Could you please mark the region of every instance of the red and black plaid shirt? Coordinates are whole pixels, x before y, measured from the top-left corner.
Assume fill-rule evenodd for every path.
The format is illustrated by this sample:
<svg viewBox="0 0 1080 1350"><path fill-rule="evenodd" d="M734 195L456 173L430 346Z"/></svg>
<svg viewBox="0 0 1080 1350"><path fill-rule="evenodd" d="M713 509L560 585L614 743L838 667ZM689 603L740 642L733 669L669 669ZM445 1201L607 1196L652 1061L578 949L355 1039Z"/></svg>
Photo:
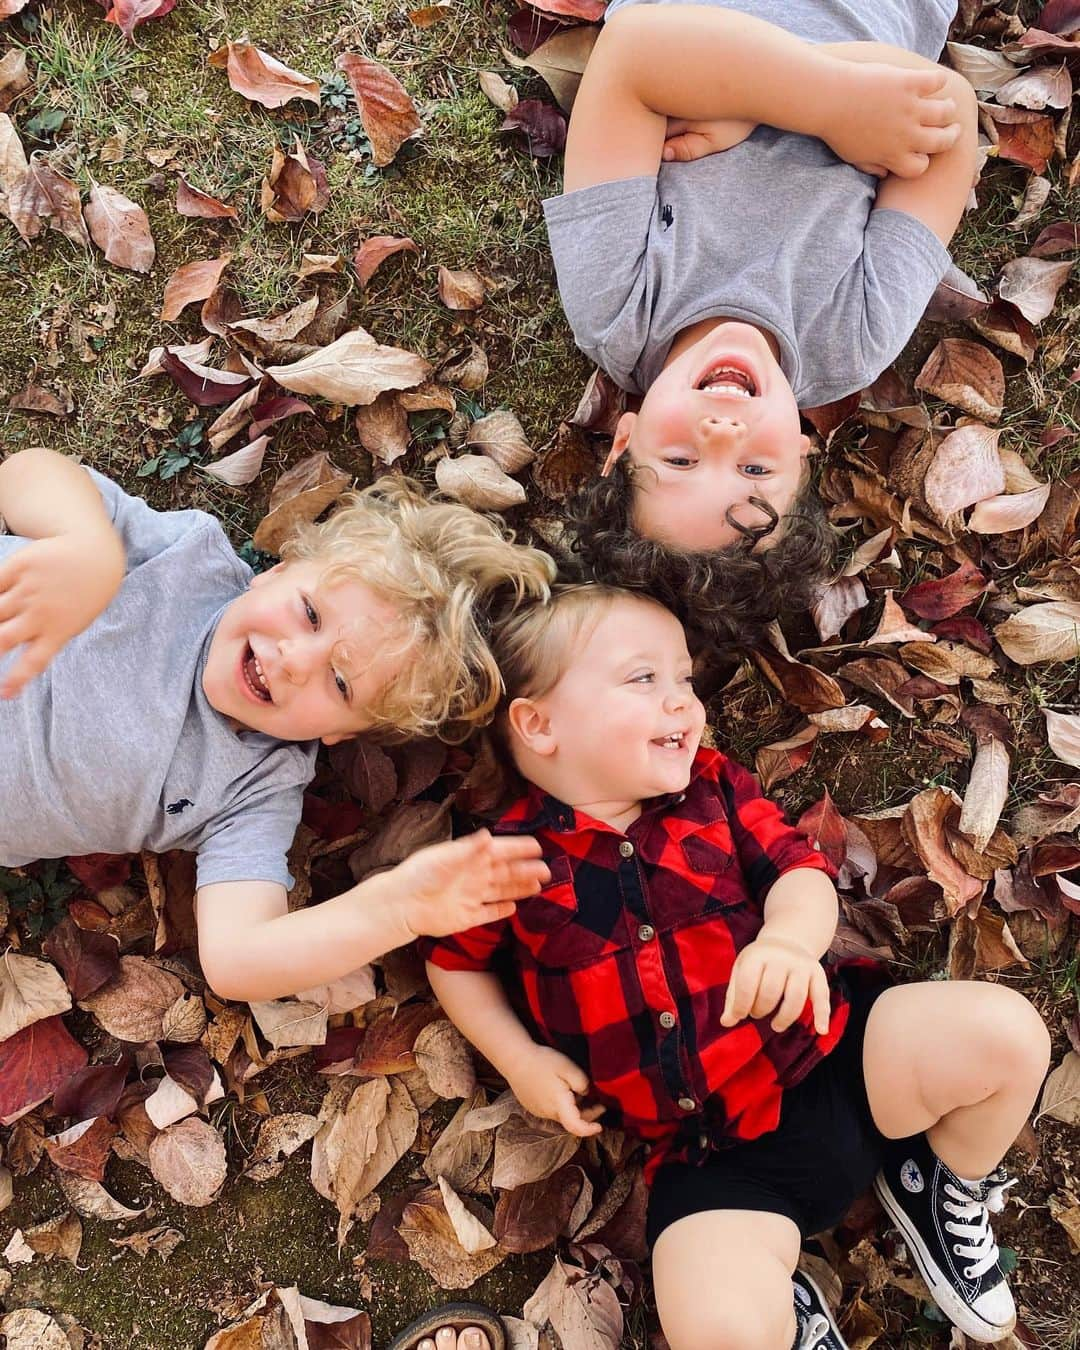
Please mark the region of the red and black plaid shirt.
<svg viewBox="0 0 1080 1350"><path fill-rule="evenodd" d="M806 866L831 873L830 865L762 794L752 774L714 750L700 749L686 792L649 803L625 834L532 788L494 826L495 834L532 834L541 842L552 879L540 894L520 902L512 918L423 944L429 961L450 970L513 969L535 1037L569 1056L590 1076L591 1098L607 1106L606 1121L654 1144L646 1172L650 1177L663 1160L701 1161L711 1145L761 1136L778 1125L782 1090L795 1084L839 1042L848 1017L847 999L832 977L832 1011L829 1033L816 1035L809 1003L793 1027L777 1035L764 1018L722 1028L720 1018L735 957L759 935L767 893L781 874Z"/></svg>

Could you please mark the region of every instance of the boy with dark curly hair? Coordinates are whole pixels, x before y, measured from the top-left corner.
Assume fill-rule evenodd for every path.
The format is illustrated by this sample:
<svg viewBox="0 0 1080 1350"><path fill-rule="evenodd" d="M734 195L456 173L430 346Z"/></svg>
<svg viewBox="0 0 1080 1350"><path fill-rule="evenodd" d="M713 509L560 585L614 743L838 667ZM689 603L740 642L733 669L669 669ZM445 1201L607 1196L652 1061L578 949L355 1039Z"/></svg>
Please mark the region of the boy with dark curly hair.
<svg viewBox="0 0 1080 1350"><path fill-rule="evenodd" d="M711 631L717 641L744 640L785 609L803 605L828 563L828 533L820 505L808 487L808 442L798 412L866 388L904 347L949 262L947 248L971 188L976 158L977 104L968 82L935 64L955 9L955 0L882 0L869 6L850 0L767 0L612 0L575 101L566 148L564 194L544 203L562 301L580 348L641 404L620 418L603 480L588 487L572 511L579 554L594 576L656 592L695 628Z"/></svg>

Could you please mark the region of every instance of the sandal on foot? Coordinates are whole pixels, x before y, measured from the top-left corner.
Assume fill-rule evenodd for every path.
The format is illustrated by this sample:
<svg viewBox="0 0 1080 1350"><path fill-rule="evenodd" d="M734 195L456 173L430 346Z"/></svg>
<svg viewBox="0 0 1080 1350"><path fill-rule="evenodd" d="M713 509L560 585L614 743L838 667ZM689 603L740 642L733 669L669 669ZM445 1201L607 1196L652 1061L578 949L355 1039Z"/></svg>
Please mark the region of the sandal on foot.
<svg viewBox="0 0 1080 1350"><path fill-rule="evenodd" d="M437 1329L448 1327L459 1333L468 1328L474 1327L485 1333L493 1350L506 1350L507 1342L505 1330L501 1317L488 1308L476 1303L461 1302L446 1304L420 1316L401 1331L389 1345L386 1350L415 1350L421 1340L426 1337L434 1339Z"/></svg>

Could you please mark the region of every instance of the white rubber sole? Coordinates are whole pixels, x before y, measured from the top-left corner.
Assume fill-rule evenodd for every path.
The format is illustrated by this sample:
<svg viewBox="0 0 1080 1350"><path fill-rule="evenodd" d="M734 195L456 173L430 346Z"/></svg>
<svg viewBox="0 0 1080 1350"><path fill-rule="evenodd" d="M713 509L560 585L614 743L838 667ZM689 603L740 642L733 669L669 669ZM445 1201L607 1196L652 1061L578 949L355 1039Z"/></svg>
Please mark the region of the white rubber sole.
<svg viewBox="0 0 1080 1350"><path fill-rule="evenodd" d="M904 1237L917 1268L933 1300L950 1321L968 1337L980 1343L992 1344L1004 1339L1014 1330L1016 1320L1015 1314L1007 1325L993 1325L982 1319L956 1292L927 1250L920 1235L901 1206L894 1199L879 1173L874 1182L875 1192L888 1215Z"/></svg>
<svg viewBox="0 0 1080 1350"><path fill-rule="evenodd" d="M841 1335L831 1308L820 1287L803 1269L798 1269L796 1273L797 1279L811 1288L832 1322L834 1336L842 1350L851 1350Z"/></svg>

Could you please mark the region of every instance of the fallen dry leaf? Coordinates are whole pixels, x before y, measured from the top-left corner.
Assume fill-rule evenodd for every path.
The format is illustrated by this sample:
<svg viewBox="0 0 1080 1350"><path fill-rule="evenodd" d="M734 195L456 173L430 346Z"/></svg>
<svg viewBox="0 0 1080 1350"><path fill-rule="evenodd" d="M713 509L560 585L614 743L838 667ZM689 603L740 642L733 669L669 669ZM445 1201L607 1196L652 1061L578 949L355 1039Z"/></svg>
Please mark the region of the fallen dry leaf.
<svg viewBox="0 0 1080 1350"><path fill-rule="evenodd" d="M71 995L60 974L54 966L35 958L20 955L8 950L0 961L0 1043L34 1023L67 1011L72 1007Z"/></svg>
<svg viewBox="0 0 1080 1350"><path fill-rule="evenodd" d="M347 405L370 404L379 394L387 390L411 388L429 377L431 370L429 363L414 353L380 344L364 329L354 329L313 354L289 365L267 367L266 373L280 385L297 393L318 395Z"/></svg>
<svg viewBox="0 0 1080 1350"><path fill-rule="evenodd" d="M313 521L348 489L352 478L333 464L327 453L319 451L301 461L278 479L270 496L270 511L257 527L253 540L257 548L276 555L298 523Z"/></svg>
<svg viewBox="0 0 1080 1350"><path fill-rule="evenodd" d="M537 99L527 99L520 102L506 116L500 127L501 132L515 134L522 141L527 152L535 158L548 158L561 153L566 144L567 122L562 113L545 101Z"/></svg>
<svg viewBox="0 0 1080 1350"><path fill-rule="evenodd" d="M71 1350L71 1343L58 1323L45 1312L32 1308L20 1308L6 1314L0 1321L0 1332L4 1337L8 1350Z"/></svg>
<svg viewBox="0 0 1080 1350"><path fill-rule="evenodd" d="M441 1098L469 1098L476 1090L476 1075L469 1044L453 1024L444 1018L423 1027L415 1040L413 1049L418 1067L423 1070L433 1091Z"/></svg>
<svg viewBox="0 0 1080 1350"><path fill-rule="evenodd" d="M492 459L485 455L464 455L456 458L444 457L436 463L436 482L443 493L477 510L499 510L526 502L526 493L524 487L506 474Z"/></svg>
<svg viewBox="0 0 1080 1350"><path fill-rule="evenodd" d="M1047 739L1051 750L1059 760L1074 767L1080 768L1080 715L1060 713L1045 707L1043 713L1046 720Z"/></svg>
<svg viewBox="0 0 1080 1350"><path fill-rule="evenodd" d="M262 184L260 206L269 221L276 223L299 223L309 215L318 215L329 204L329 189L325 166L313 155L309 155L297 136L293 151L286 155L276 144L273 150L271 167Z"/></svg>
<svg viewBox="0 0 1080 1350"><path fill-rule="evenodd" d="M83 1217L108 1222L118 1222L139 1217L145 1210L130 1208L121 1204L98 1182L81 1178L72 1173L60 1171L55 1176L69 1204Z"/></svg>
<svg viewBox="0 0 1080 1350"><path fill-rule="evenodd" d="M206 1121L189 1118L172 1125L157 1135L149 1144L149 1165L153 1176L172 1198L181 1204L193 1207L209 1205L216 1197L226 1177L226 1158L224 1142L218 1131Z"/></svg>
<svg viewBox="0 0 1080 1350"><path fill-rule="evenodd" d="M997 826L1008 795L1010 759L1007 747L994 737L980 740L965 793L958 828L968 836L977 851L984 851Z"/></svg>
<svg viewBox="0 0 1080 1350"><path fill-rule="evenodd" d="M109 186L93 183L88 201L83 212L90 235L110 263L119 267L144 273L150 271L154 263L156 251L148 220L143 209L117 190Z"/></svg>
<svg viewBox="0 0 1080 1350"><path fill-rule="evenodd" d="M1059 1065L1049 1075L1044 1086L1038 1112L1034 1120L1035 1125L1042 1116L1047 1115L1071 1125L1080 1124L1080 1054L1075 1050L1070 1050Z"/></svg>
<svg viewBox="0 0 1080 1350"><path fill-rule="evenodd" d="M367 238L356 251L353 258L353 264L362 286L366 284L385 259L398 252L405 250L418 254L420 250L411 238L385 235Z"/></svg>
<svg viewBox="0 0 1080 1350"><path fill-rule="evenodd" d="M268 435L260 435L248 444L214 463L202 466L202 472L230 486L241 486L251 483L259 475L270 439Z"/></svg>
<svg viewBox="0 0 1080 1350"><path fill-rule="evenodd" d="M999 359L981 344L962 339L946 338L938 343L916 378L915 387L960 408L975 418L992 422L1000 418L1004 404L1005 380L1003 368Z"/></svg>
<svg viewBox="0 0 1080 1350"><path fill-rule="evenodd" d="M1080 602L1061 601L1028 606L994 628L994 635L1007 657L1023 667L1049 661L1073 661L1080 655Z"/></svg>
<svg viewBox="0 0 1080 1350"><path fill-rule="evenodd" d="M288 67L274 57L245 41L227 41L224 47L212 52L207 61L212 67L226 69L230 87L244 97L270 109L279 108L296 98L320 104L320 83Z"/></svg>
<svg viewBox="0 0 1080 1350"><path fill-rule="evenodd" d="M977 504L968 519L967 526L972 533L992 535L1007 533L1022 529L1036 521L1046 507L1051 491L1051 484L1047 483L1023 492L987 498Z"/></svg>
<svg viewBox="0 0 1080 1350"><path fill-rule="evenodd" d="M804 727L789 737L761 747L755 754L755 769L766 792L793 775L809 763L819 731L817 726L811 724Z"/></svg>
<svg viewBox="0 0 1080 1350"><path fill-rule="evenodd" d="M65 393L65 397L61 400L56 394L40 385L31 384L9 398L8 405L12 410L33 412L60 417L64 417L70 414L74 406L70 394Z"/></svg>
<svg viewBox="0 0 1080 1350"><path fill-rule="evenodd" d="M522 1310L526 1320L541 1328L549 1322L563 1345L573 1346L575 1350L616 1350L622 1340L623 1314L615 1291L600 1273L585 1278L557 1257L552 1269ZM570 1280L571 1272L577 1278Z"/></svg>
<svg viewBox="0 0 1080 1350"><path fill-rule="evenodd" d="M92 1013L101 1027L119 1040L138 1043L160 1039L162 1033L163 1018L166 1012L185 991L177 978L144 958L137 956L122 956L120 960L120 972L112 982L80 1002L78 1006Z"/></svg>
<svg viewBox="0 0 1080 1350"><path fill-rule="evenodd" d="M1017 66L1001 53L990 49L958 42L949 42L946 47L951 65L967 79L978 92L992 93L1013 79L1017 73Z"/></svg>
<svg viewBox="0 0 1080 1350"><path fill-rule="evenodd" d="M181 175L177 182L175 208L180 215L192 218L217 219L235 219L238 215L236 208L229 205L193 186Z"/></svg>
<svg viewBox="0 0 1080 1350"><path fill-rule="evenodd" d="M502 112L507 113L517 104L519 97L516 89L505 81L495 71L481 71L478 75L478 82L482 90L492 104Z"/></svg>
<svg viewBox="0 0 1080 1350"><path fill-rule="evenodd" d="M475 448L494 461L506 474L516 474L537 457L528 442L520 422L511 411L500 409L473 422L466 433L466 444Z"/></svg>
<svg viewBox="0 0 1080 1350"><path fill-rule="evenodd" d="M393 74L379 63L358 53L345 53L337 58L336 67L345 73L356 99L364 131L372 145L373 159L376 166L382 167L392 162L404 141L420 131L422 124L411 97Z"/></svg>
<svg viewBox="0 0 1080 1350"><path fill-rule="evenodd" d="M482 279L474 272L466 270L455 271L440 265L438 273L438 288L440 300L450 309L468 311L477 309L483 304L486 293Z"/></svg>
<svg viewBox="0 0 1080 1350"><path fill-rule="evenodd" d="M924 494L927 504L938 520L944 523L961 510L982 500L1003 493L1006 477L997 450L999 432L981 425L967 425L953 431L943 439L936 449L924 481Z"/></svg>
<svg viewBox="0 0 1080 1350"><path fill-rule="evenodd" d="M175 270L166 283L161 312L159 316L163 321L170 322L176 319L188 304L206 300L218 285L225 270L231 260L232 254L225 254L216 258L184 264Z"/></svg>
<svg viewBox="0 0 1080 1350"><path fill-rule="evenodd" d="M15 47L11 49L0 61L0 113L6 112L16 98L30 86L30 79L28 74L25 49Z"/></svg>
<svg viewBox="0 0 1080 1350"><path fill-rule="evenodd" d="M564 113L571 110L582 75L600 30L592 27L577 26L559 31L523 59L508 51L503 51L507 59L514 67L531 69L541 76L548 85ZM504 108L509 113L513 108Z"/></svg>
<svg viewBox="0 0 1080 1350"><path fill-rule="evenodd" d="M88 1057L86 1050L68 1032L61 1017L57 1015L32 1022L21 1030L0 1042L0 1124L9 1124L47 1099L75 1073L86 1065Z"/></svg>
<svg viewBox="0 0 1080 1350"><path fill-rule="evenodd" d="M106 21L115 24L129 41L133 41L134 28L147 20L167 16L175 7L179 0L111 0L112 8L106 14ZM107 9L110 0L103 0Z"/></svg>
<svg viewBox="0 0 1080 1350"><path fill-rule="evenodd" d="M408 416L396 392L389 391L380 395L371 403L358 408L355 415L356 432L362 445L383 464L390 466L408 450L410 435Z"/></svg>
<svg viewBox="0 0 1080 1350"><path fill-rule="evenodd" d="M424 1189L405 1206L397 1229L408 1249L411 1259L422 1267L442 1289L466 1289L500 1263L506 1254L497 1244L472 1254L462 1246L453 1220L447 1209L440 1186ZM470 1208L480 1208L474 1201Z"/></svg>
<svg viewBox="0 0 1080 1350"><path fill-rule="evenodd" d="M1073 265L1071 261L1054 262L1029 256L1015 259L1004 266L998 290L1001 298L1013 304L1030 323L1037 325L1049 316L1059 291L1067 279Z"/></svg>

